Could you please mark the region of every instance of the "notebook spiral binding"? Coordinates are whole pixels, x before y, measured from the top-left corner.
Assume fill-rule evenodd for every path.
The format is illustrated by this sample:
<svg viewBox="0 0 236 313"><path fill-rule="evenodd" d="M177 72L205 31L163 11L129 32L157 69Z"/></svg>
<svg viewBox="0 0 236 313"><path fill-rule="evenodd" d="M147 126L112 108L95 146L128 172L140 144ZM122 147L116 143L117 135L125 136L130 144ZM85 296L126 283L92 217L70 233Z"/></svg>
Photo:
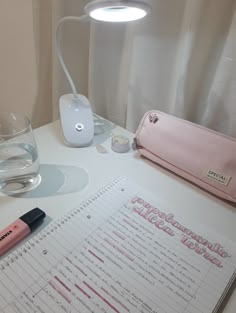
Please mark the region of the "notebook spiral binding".
<svg viewBox="0 0 236 313"><path fill-rule="evenodd" d="M35 236L23 245L11 253L4 259L0 261L0 270L3 271L3 270L25 254L41 241L43 240L57 229L59 228L83 210L89 205L91 204L115 186L120 182L124 180L124 176L119 176L110 183L105 186L85 200L76 207L61 217L53 221L43 230L39 234Z"/></svg>

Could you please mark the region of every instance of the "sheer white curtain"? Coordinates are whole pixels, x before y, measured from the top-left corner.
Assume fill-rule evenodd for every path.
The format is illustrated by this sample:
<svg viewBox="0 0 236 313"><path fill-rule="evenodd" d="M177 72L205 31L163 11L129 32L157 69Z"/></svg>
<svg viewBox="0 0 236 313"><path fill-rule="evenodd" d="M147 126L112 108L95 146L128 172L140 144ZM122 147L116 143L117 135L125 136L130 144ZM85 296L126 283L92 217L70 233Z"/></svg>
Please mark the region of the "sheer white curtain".
<svg viewBox="0 0 236 313"><path fill-rule="evenodd" d="M158 109L195 122L236 137L236 0L148 0L152 6L152 13L143 20L127 24L111 24L94 22L85 24L68 23L63 29L62 38L63 55L80 93L88 95L95 112L133 131L135 130L144 112L151 109ZM0 5L0 38L2 43L0 61L0 110L22 111L31 118L34 128L59 117L58 110L58 98L64 93L72 92L58 63L54 48L55 44L55 30L57 22L64 15L82 15L84 6L89 0L1 0Z"/></svg>
<svg viewBox="0 0 236 313"><path fill-rule="evenodd" d="M158 109L174 115L203 125L226 134L236 137L236 0L155 0L151 1L152 9L151 14L143 20L124 25L100 23L92 22L90 34L89 83L89 97L94 107L94 111L122 126L134 131L145 111L152 109Z"/></svg>

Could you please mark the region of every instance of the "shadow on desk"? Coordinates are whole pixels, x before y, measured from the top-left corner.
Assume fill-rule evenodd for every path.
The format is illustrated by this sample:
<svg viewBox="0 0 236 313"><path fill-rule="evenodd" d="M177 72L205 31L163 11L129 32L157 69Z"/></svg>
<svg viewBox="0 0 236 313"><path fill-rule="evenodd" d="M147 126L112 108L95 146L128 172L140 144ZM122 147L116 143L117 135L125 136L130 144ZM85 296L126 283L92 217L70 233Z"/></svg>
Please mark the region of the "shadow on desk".
<svg viewBox="0 0 236 313"><path fill-rule="evenodd" d="M86 187L88 183L88 174L85 169L73 166L58 165L52 164L41 164L40 169L41 183L37 187L30 191L12 196L16 198L38 198L69 194L70 193L78 192Z"/></svg>
<svg viewBox="0 0 236 313"><path fill-rule="evenodd" d="M227 289L226 291L226 295L224 294L223 296L225 297L221 305L220 305L218 310L217 311L216 309L217 313L223 313L226 307L228 302L229 302L231 298L232 299L231 297L234 292L236 288L236 281L234 281L234 282L228 291Z"/></svg>

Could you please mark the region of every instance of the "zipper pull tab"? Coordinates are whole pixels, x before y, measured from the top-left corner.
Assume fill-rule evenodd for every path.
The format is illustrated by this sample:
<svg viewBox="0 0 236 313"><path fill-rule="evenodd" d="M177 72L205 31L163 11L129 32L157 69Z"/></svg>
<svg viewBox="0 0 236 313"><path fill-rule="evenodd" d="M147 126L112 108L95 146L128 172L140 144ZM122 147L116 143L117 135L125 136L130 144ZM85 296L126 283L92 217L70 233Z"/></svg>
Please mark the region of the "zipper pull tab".
<svg viewBox="0 0 236 313"><path fill-rule="evenodd" d="M138 144L137 143L137 139L135 138L133 139L132 148L133 150L137 150Z"/></svg>

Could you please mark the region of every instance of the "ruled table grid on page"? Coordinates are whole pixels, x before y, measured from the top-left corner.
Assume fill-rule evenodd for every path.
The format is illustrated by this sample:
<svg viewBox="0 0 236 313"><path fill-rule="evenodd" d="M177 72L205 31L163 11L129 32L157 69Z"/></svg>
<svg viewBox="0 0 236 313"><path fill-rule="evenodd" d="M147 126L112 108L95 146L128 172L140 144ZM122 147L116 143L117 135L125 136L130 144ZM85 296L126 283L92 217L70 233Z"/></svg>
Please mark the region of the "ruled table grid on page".
<svg viewBox="0 0 236 313"><path fill-rule="evenodd" d="M197 234L197 229L193 231L178 222L178 216L171 213L165 207L153 202L153 195L123 178L118 178L84 201L66 215L54 221L40 233L0 262L0 312L9 313L56 313L75 312L88 313L111 312L170 313L214 313L222 300L225 291L235 276L236 252L235 244L229 241L213 242Z"/></svg>

